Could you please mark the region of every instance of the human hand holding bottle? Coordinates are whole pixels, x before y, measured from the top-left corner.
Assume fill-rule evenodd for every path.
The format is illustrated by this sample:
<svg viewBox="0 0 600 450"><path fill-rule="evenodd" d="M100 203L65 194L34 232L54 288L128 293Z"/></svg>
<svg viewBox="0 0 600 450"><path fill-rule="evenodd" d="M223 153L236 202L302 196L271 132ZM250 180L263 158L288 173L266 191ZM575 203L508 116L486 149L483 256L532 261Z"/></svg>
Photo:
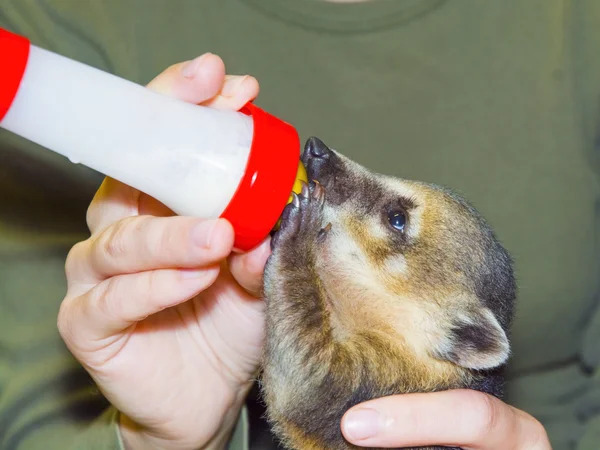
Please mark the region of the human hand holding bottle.
<svg viewBox="0 0 600 450"><path fill-rule="evenodd" d="M161 203L128 186L107 177L102 184L88 210L88 223L92 237L73 246L66 263L68 292L61 305L58 320L59 330L69 349L93 378L104 395L120 412L120 430L127 449L168 449L222 448L226 444L257 370L263 342L263 303L258 298L264 265L269 253L268 241L248 254L232 254L234 236L232 226L224 220L206 220L176 216ZM147 88L190 102L212 107L236 110L259 93L255 78L226 76L223 61L215 55L207 54L192 61L170 67L149 84Z"/></svg>

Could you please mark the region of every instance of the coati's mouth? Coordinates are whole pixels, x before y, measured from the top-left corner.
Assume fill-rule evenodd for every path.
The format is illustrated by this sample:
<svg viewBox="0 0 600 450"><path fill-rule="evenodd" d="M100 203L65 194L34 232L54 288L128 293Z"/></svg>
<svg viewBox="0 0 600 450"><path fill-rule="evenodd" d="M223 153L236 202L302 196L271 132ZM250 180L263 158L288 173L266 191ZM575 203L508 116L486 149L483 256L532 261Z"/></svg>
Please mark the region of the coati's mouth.
<svg viewBox="0 0 600 450"><path fill-rule="evenodd" d="M305 184L300 195L294 193L292 202L286 206L281 216L280 228L272 234L271 245L272 250L276 247L282 234L296 234L301 233L310 240L321 241L325 239L332 226L332 223L322 224L322 213L326 192L324 180L331 178L325 176L329 170L329 163L334 154L322 141L315 137L311 137L307 141L301 156L301 160L306 170L309 181L309 185Z"/></svg>

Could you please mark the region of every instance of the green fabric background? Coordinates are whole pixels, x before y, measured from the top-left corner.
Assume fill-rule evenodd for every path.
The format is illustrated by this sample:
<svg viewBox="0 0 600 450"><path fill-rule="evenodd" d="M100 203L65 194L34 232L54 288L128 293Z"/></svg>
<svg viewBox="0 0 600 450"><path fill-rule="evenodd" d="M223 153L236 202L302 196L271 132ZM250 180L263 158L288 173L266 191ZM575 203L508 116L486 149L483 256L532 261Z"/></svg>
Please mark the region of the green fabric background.
<svg viewBox="0 0 600 450"><path fill-rule="evenodd" d="M262 86L257 104L295 125L304 139L315 134L331 146L375 170L390 174L444 184L466 195L489 220L515 258L520 291L507 401L537 416L548 429L555 450L600 448L600 382L597 368L600 358L600 313L598 309L598 207L599 187L600 2L593 0L509 0L484 2L479 0L380 0L358 5L329 4L315 0L0 0L0 25L28 36L35 44L143 84L170 65L210 51L224 57L229 73L256 75ZM118 444L106 405L60 343L55 324L57 308L65 292L63 260L71 244L86 236L85 210L102 177L13 136L0 131L0 447L26 449L115 448Z"/></svg>

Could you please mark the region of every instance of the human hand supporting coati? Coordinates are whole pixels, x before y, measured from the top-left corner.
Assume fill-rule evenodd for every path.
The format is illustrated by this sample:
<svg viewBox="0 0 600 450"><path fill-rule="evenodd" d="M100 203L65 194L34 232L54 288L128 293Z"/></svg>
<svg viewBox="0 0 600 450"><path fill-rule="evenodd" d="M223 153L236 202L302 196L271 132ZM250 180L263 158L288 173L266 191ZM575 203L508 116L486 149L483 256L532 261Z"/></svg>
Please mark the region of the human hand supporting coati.
<svg viewBox="0 0 600 450"><path fill-rule="evenodd" d="M473 390L453 390L443 392L410 394L391 396L366 402L351 409L342 419L342 431L347 440L353 444L363 447L401 448L419 446L436 446L459 447L470 450L552 450L545 428L534 417L503 402L495 397Z"/></svg>
<svg viewBox="0 0 600 450"><path fill-rule="evenodd" d="M454 193L438 186L376 174L332 150L316 138L310 138L301 156L311 181L284 211L280 229L272 238L272 251L265 270L265 298L267 305L267 334L262 382L269 420L284 446L298 450L342 450L356 448L351 443L369 447L496 449L549 449L543 428L533 418L502 403L503 373L510 351L508 336L516 292L511 258L476 209ZM413 405L413 412L406 412L407 405Z"/></svg>

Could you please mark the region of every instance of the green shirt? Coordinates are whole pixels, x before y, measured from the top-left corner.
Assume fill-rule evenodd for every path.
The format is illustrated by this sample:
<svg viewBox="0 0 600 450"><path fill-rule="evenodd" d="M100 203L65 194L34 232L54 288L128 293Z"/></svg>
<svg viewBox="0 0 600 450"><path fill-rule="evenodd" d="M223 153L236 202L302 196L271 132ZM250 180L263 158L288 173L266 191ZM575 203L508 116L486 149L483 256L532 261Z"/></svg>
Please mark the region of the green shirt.
<svg viewBox="0 0 600 450"><path fill-rule="evenodd" d="M211 50L225 59L228 74L254 74L262 85L257 104L295 125L303 138L313 135L374 170L398 176L444 184L466 195L488 219L515 258L520 289L507 401L539 418L548 429L554 449L596 450L600 436L600 387L599 370L600 310L598 306L598 225L599 185L600 3L596 0L504 0L499 2L431 0L380 0L358 4L337 4L316 0L4 0L0 2L0 25L29 37L34 44L144 84L168 66ZM84 213L102 176L4 132L0 134L0 447L20 449L110 449L119 447L112 411L61 343L56 328L56 312L65 293L64 258L71 245L87 236ZM246 440L243 421L237 438L232 441L232 448L240 448Z"/></svg>

